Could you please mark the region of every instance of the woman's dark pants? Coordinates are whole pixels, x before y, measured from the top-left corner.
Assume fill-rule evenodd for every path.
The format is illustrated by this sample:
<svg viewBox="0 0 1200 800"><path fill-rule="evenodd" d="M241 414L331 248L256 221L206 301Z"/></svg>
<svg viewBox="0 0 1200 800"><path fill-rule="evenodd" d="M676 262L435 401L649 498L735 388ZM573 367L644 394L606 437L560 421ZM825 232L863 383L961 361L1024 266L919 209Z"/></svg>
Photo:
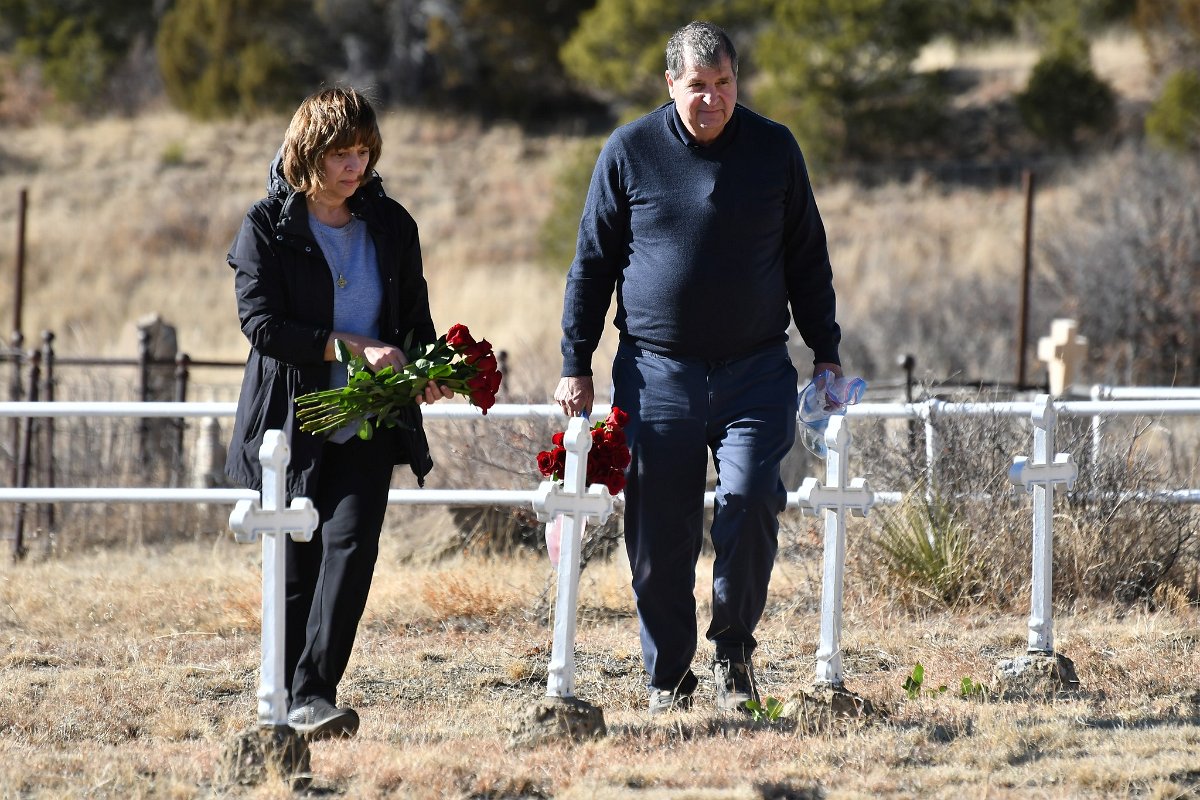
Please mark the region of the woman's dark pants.
<svg viewBox="0 0 1200 800"><path fill-rule="evenodd" d="M342 444L325 443L314 501L321 523L310 542L287 541L285 676L289 677L290 708L297 708L321 697L336 705L336 691L350 657L359 621L364 611L378 553L380 533L386 508L393 466L394 431L381 428L371 440L352 439Z"/></svg>

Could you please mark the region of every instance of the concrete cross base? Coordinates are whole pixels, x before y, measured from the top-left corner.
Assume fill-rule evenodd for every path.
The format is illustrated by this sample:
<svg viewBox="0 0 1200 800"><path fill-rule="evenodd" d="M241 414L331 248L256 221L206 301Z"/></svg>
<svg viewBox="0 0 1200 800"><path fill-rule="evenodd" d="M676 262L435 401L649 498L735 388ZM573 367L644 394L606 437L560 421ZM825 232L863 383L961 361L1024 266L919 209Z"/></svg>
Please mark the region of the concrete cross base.
<svg viewBox="0 0 1200 800"><path fill-rule="evenodd" d="M801 692L786 701L780 715L781 719L794 722L798 731L812 733L823 731L834 721L862 720L875 716L877 712L870 700L839 686L828 684L816 684L810 690Z"/></svg>
<svg viewBox="0 0 1200 800"><path fill-rule="evenodd" d="M312 782L310 751L307 743L288 726L260 726L237 733L227 742L218 767L225 785L259 785L269 780L282 782L295 790L307 789Z"/></svg>
<svg viewBox="0 0 1200 800"><path fill-rule="evenodd" d="M993 690L998 700L1017 700L1032 699L1051 700L1059 696L1080 690L1080 685L1072 660L1060 653L1032 654L999 661L993 672Z"/></svg>
<svg viewBox="0 0 1200 800"><path fill-rule="evenodd" d="M601 738L607 734L602 709L578 698L547 696L528 707L512 729L511 746L533 746L560 741L582 742L587 740Z"/></svg>

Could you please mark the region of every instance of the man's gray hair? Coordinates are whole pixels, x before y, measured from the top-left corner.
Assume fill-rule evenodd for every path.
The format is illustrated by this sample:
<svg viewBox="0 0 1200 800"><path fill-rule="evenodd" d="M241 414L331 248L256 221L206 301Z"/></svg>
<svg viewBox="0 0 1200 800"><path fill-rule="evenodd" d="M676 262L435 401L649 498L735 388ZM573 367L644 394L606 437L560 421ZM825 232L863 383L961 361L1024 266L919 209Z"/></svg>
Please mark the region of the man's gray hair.
<svg viewBox="0 0 1200 800"><path fill-rule="evenodd" d="M676 31L669 40L666 49L666 64L673 80L680 79L689 60L694 67L714 68L719 66L723 58L728 58L735 78L738 71L738 60L735 48L729 36L719 27L707 22L693 21Z"/></svg>

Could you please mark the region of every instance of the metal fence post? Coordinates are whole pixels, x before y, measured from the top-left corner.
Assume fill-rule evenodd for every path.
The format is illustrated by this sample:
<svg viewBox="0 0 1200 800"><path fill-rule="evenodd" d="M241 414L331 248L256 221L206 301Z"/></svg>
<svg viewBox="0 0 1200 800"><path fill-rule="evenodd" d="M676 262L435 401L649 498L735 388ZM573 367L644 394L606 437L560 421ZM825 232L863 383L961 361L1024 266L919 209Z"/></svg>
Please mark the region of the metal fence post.
<svg viewBox="0 0 1200 800"><path fill-rule="evenodd" d="M18 476L13 485L18 488L28 488L33 457L32 446L35 435L35 421L33 417L27 417L23 419L21 443L17 460ZM27 552L24 542L25 504L18 503L16 507L12 555L14 562L21 561ZM30 353L29 402L37 402L40 376L40 364L41 354L37 351Z"/></svg>
<svg viewBox="0 0 1200 800"><path fill-rule="evenodd" d="M905 371L905 401L912 405L914 398L914 386L915 356L906 353L899 356L896 363ZM907 424L910 453L916 450L917 442L917 423L915 419L908 419Z"/></svg>
<svg viewBox="0 0 1200 800"><path fill-rule="evenodd" d="M139 327L138 334L139 387L138 398L141 402L149 401L150 333L145 327ZM139 460L144 462L146 457L146 441L148 434L148 421L144 418L139 418L137 428L137 453Z"/></svg>
<svg viewBox="0 0 1200 800"><path fill-rule="evenodd" d="M188 386L190 359L186 353L177 353L175 361L175 402L186 402ZM175 437L174 470L176 477L176 482L181 485L186 471L184 455L184 445L186 424L184 418L175 419Z"/></svg>

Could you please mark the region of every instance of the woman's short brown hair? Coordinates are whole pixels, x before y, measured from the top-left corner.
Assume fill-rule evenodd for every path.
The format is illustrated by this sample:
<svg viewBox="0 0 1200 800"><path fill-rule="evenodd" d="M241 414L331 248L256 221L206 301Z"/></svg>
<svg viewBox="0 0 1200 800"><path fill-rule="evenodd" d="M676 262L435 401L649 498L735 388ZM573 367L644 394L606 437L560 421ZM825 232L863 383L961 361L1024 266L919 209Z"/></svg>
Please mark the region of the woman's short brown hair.
<svg viewBox="0 0 1200 800"><path fill-rule="evenodd" d="M324 187L323 156L329 151L361 145L369 149L369 159L364 178L369 177L380 157L382 142L375 112L367 99L353 88L327 88L313 93L302 102L291 120L284 139L282 167L285 179L297 191L310 195Z"/></svg>

